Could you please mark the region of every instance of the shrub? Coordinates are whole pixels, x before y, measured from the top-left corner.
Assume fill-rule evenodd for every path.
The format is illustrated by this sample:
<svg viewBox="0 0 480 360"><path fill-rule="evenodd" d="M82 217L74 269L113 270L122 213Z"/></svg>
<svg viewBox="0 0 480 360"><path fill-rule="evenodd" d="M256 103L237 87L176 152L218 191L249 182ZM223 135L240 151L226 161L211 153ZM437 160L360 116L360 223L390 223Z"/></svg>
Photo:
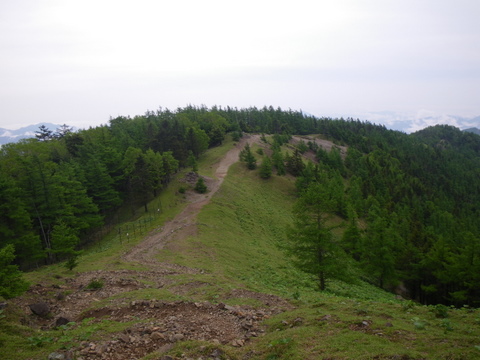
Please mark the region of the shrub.
<svg viewBox="0 0 480 360"><path fill-rule="evenodd" d="M243 133L240 131L234 131L232 134L232 138L234 142L238 142L243 136Z"/></svg>
<svg viewBox="0 0 480 360"><path fill-rule="evenodd" d="M97 290L103 288L104 284L102 280L98 279L92 279L88 285L87 284L86 289L93 290Z"/></svg>
<svg viewBox="0 0 480 360"><path fill-rule="evenodd" d="M78 255L73 255L64 263L64 267L71 271L72 270L76 267L78 266Z"/></svg>
<svg viewBox="0 0 480 360"><path fill-rule="evenodd" d="M194 189L199 193L203 193L202 194L207 192L207 187L205 183L203 178L202 177L198 177L200 178L198 179Z"/></svg>
<svg viewBox="0 0 480 360"><path fill-rule="evenodd" d="M444 318L442 319L448 318L449 314L448 315L449 308L446 306L442 304L438 304L434 306L433 306L431 310L435 315L436 318Z"/></svg>
<svg viewBox="0 0 480 360"><path fill-rule="evenodd" d="M415 317L410 320L413 322L414 327L418 330L425 330L426 328L426 323L419 318L417 317Z"/></svg>

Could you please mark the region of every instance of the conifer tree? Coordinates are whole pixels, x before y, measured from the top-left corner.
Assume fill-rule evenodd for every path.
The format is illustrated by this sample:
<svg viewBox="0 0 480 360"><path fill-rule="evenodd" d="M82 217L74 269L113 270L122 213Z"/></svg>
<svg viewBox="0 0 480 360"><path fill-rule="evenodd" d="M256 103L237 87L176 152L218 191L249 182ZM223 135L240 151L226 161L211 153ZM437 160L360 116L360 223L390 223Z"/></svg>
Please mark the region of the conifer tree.
<svg viewBox="0 0 480 360"><path fill-rule="evenodd" d="M325 290L327 279L334 276L341 271L341 250L338 245L334 240L332 232L332 228L328 226L327 221L336 204L328 193L328 189L319 183L313 183L302 194L295 205L294 210L294 221L293 226L289 227L287 233L288 242L285 247L288 254L292 256L293 262L299 269L316 277L320 290Z"/></svg>
<svg viewBox="0 0 480 360"><path fill-rule="evenodd" d="M378 286L382 288L389 283L394 282L396 277L395 266L395 240L397 236L389 225L387 220L383 215L384 213L374 204L369 213L370 220L366 235L363 239L362 255L362 261L366 270L377 279Z"/></svg>
<svg viewBox="0 0 480 360"><path fill-rule="evenodd" d="M251 151L251 149L248 143L247 143L244 148L240 153L240 159L244 162L246 163L247 167L249 170L253 170L257 167L255 158Z"/></svg>
<svg viewBox="0 0 480 360"><path fill-rule="evenodd" d="M293 155L288 157L287 159L286 168L289 173L294 176L299 176L304 168L305 166L303 162L302 157L298 149L296 149Z"/></svg>
<svg viewBox="0 0 480 360"><path fill-rule="evenodd" d="M272 164L271 159L267 156L265 156L259 168L259 173L261 178L266 179L270 178L272 174Z"/></svg>
<svg viewBox="0 0 480 360"><path fill-rule="evenodd" d="M61 222L53 228L51 237L52 247L51 251L56 255L58 259L75 257L80 255L81 251L76 250L76 246L77 246L79 242L79 238L76 231L65 224L66 223Z"/></svg>
<svg viewBox="0 0 480 360"><path fill-rule="evenodd" d="M359 228L357 224L357 215L353 209L351 205L348 205L348 211L349 223L342 237L342 243L345 250L348 253L357 261L360 259L360 247L362 243L362 236Z"/></svg>
<svg viewBox="0 0 480 360"><path fill-rule="evenodd" d="M281 176L286 174L285 164L283 155L279 146L275 146L271 147L273 148L272 159L272 163L276 170L277 174Z"/></svg>
<svg viewBox="0 0 480 360"><path fill-rule="evenodd" d="M39 128L39 130L35 131L35 135L38 140L41 141L47 141L52 139L54 134L53 135L53 131L49 130L45 125L41 125Z"/></svg>
<svg viewBox="0 0 480 360"><path fill-rule="evenodd" d="M0 249L0 297L7 299L9 299L19 295L26 291L28 287L28 283L22 278L22 273L19 271L17 266L11 264L15 258L15 250L13 245L10 244Z"/></svg>
<svg viewBox="0 0 480 360"><path fill-rule="evenodd" d="M195 174L198 170L198 164L196 159L192 151L190 151L189 154L189 156L187 160L187 165L191 167L193 172L195 172Z"/></svg>

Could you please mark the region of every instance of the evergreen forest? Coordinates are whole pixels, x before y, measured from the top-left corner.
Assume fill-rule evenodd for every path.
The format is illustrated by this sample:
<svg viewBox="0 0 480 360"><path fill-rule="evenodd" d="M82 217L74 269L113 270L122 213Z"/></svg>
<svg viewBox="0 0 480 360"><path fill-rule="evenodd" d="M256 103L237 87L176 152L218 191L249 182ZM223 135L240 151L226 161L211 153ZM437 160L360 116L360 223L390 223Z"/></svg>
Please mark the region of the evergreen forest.
<svg viewBox="0 0 480 360"><path fill-rule="evenodd" d="M228 135L237 141L246 134L261 134L270 147L260 164L250 150L245 148L240 157L249 169L259 169L259 182L274 176L288 176L295 179L298 201L292 215L293 224L286 224L285 248L303 270L318 275L319 290L328 289L328 279L339 278L354 282L359 279L423 304L437 304L479 307L480 298L480 136L451 126L439 125L410 134L389 130L383 126L353 119L318 118L298 111L269 107L260 108L203 107L187 106L173 111L161 108L138 116L113 118L105 125L73 132L66 125L55 130L40 128L35 138L4 145L0 150L0 296L8 298L21 294L26 288L17 271L28 271L44 265L66 261L73 268L82 250L96 241L102 232L138 212L155 212L147 204L164 190L176 172L184 168L193 167L204 152L221 144ZM322 245L314 254L294 242L309 237L310 214L315 214ZM329 140L337 145L327 150L311 139Z"/></svg>

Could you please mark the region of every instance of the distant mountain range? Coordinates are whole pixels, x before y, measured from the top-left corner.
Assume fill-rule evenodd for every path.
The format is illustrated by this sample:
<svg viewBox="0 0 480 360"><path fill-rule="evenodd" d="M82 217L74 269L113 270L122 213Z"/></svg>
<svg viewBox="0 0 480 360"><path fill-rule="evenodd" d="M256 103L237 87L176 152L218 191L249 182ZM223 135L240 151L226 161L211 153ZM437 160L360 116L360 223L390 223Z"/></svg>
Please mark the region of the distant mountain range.
<svg viewBox="0 0 480 360"><path fill-rule="evenodd" d="M47 127L51 131L55 132L61 125L54 124L50 123L38 123L40 124L30 125L16 130L12 130L0 128L0 146L7 143L16 142L22 139L35 137L35 132L39 130L39 127L43 125Z"/></svg>
<svg viewBox="0 0 480 360"><path fill-rule="evenodd" d="M465 129L462 131L474 133L478 135L480 135L480 129L476 128L467 128L469 129Z"/></svg>
<svg viewBox="0 0 480 360"><path fill-rule="evenodd" d="M388 129L397 130L407 133L412 133L418 131L427 127L442 124L454 126L462 130L474 128L480 128L480 116L474 117L465 117L453 115L437 114L430 111L422 110L415 113L404 113L388 111L366 113L359 117L357 116L360 120L366 120L372 123L385 125Z"/></svg>

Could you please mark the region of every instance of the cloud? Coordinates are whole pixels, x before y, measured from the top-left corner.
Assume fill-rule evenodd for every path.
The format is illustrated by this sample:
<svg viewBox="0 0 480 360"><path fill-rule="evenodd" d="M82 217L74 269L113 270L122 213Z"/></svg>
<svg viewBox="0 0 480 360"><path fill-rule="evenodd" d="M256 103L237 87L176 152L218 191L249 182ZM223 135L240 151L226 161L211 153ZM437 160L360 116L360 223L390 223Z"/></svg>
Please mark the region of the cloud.
<svg viewBox="0 0 480 360"><path fill-rule="evenodd" d="M415 114L411 123L407 130L409 132L414 132L430 126L433 126L441 124L454 126L462 129L463 125L459 118L454 116L443 114L438 114L431 110L421 109Z"/></svg>
<svg viewBox="0 0 480 360"><path fill-rule="evenodd" d="M33 117L42 117L41 121L106 121L109 114L138 113L159 106L173 107L193 103L241 105L269 105L302 109L320 116L329 113L366 113L386 109L397 112L415 112L419 109L433 109L438 113L480 114L477 96L480 92L480 31L476 17L480 10L480 2L460 0L456 4L431 0L392 2L342 0L334 1L301 0L292 2L246 0L235 3L217 0L139 1L87 0L79 1L49 0L20 0L0 2L0 50L5 56L0 57L0 113L5 121L30 122Z"/></svg>

